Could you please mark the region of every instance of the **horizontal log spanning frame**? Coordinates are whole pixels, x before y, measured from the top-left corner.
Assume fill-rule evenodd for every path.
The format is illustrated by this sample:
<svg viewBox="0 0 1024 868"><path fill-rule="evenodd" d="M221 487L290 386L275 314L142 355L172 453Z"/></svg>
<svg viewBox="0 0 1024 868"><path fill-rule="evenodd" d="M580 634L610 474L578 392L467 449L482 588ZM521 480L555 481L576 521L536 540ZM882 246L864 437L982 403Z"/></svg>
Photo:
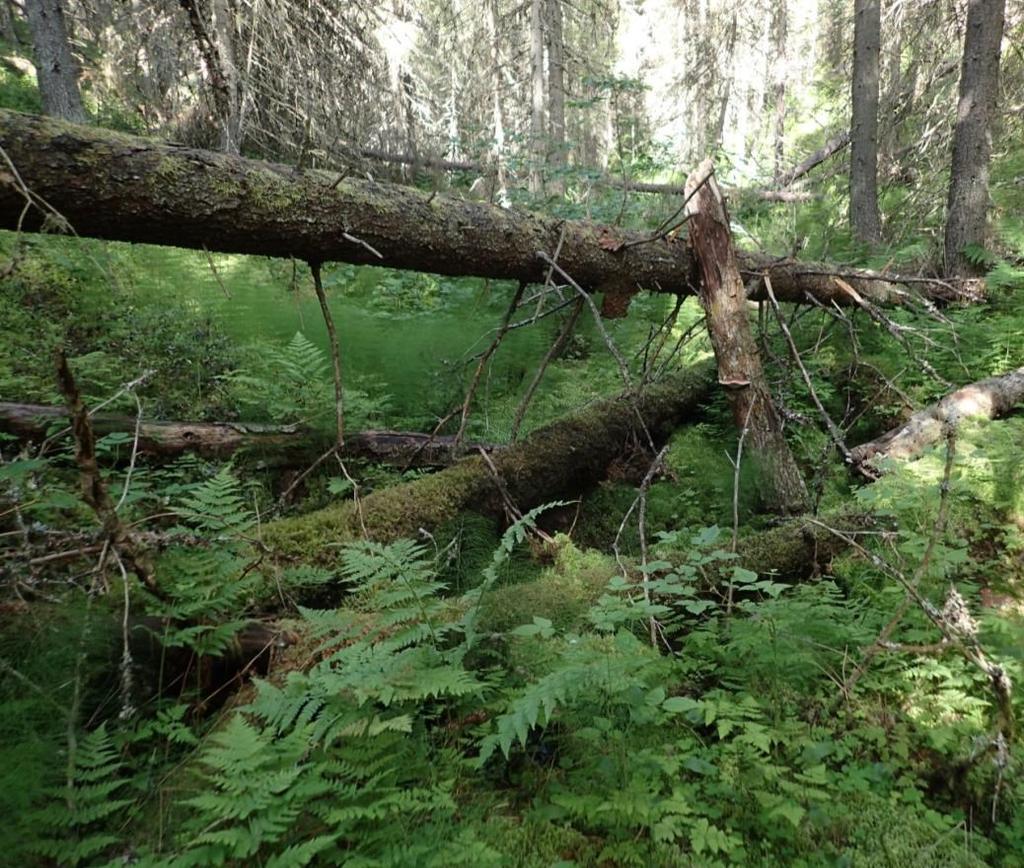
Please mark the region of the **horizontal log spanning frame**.
<svg viewBox="0 0 1024 868"><path fill-rule="evenodd" d="M416 155L405 153L393 153L371 149L361 149L358 154L363 158L379 162L445 172L464 172L493 175L495 166L471 161L451 160L429 155ZM581 179L597 186L604 186L632 192L679 196L685 195L684 184L635 181L629 178L607 175L595 170L577 166ZM750 198L763 201L788 203L809 201L817 197L808 192L779 189L733 188L723 190L727 195L739 198Z"/></svg>
<svg viewBox="0 0 1024 868"><path fill-rule="evenodd" d="M62 217L78 235L104 239L299 259L312 262L341 261L455 276L467 276L544 283L548 267L538 254L559 251L558 264L587 291L691 293L694 282L693 258L684 239L659 238L584 221L562 220L385 183L242 158L9 111L0 111L0 144L12 166L0 165L0 230L60 231ZM741 254L740 267L752 276L768 270L778 299L803 303L810 292L822 303L851 301L830 275L837 273L863 296L880 305L907 304L920 292L940 300L954 294L945 284L915 283L911 286L892 276L832 269L828 267ZM32 193L36 207L26 209L25 187Z"/></svg>
<svg viewBox="0 0 1024 868"><path fill-rule="evenodd" d="M227 422L143 421L138 424L138 454L159 459L172 459L190 451L206 458L224 458L243 451L264 466L287 466L318 457L332 444L335 434L288 426ZM490 452L503 447L487 444L461 443L453 456L454 436L383 430L367 430L346 434L343 456L416 467L448 466L460 457L483 448ZM70 422L66 408L59 406L0 402L0 432L12 435L25 442L41 442L63 423ZM94 431L99 437L119 432L134 439L137 423L136 417L109 413L96 413L90 416Z"/></svg>

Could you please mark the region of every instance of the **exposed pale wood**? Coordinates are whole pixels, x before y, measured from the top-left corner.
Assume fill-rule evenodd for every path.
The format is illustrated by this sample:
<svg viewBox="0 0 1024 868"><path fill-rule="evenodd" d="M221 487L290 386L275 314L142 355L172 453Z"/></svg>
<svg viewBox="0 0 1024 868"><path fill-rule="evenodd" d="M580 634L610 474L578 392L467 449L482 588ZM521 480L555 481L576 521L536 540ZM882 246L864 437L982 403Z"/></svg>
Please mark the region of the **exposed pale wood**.
<svg viewBox="0 0 1024 868"><path fill-rule="evenodd" d="M942 439L944 426L969 418L993 419L1006 415L1024 400L1024 366L1005 374L985 379L965 386L947 395L940 401L916 413L903 425L890 431L878 438L851 450L854 463L872 476L879 471L875 463L882 458L907 459L915 457Z"/></svg>
<svg viewBox="0 0 1024 868"><path fill-rule="evenodd" d="M806 508L807 494L804 482L782 433L781 420L774 407L750 324L745 288L733 247L725 203L714 176L712 161L706 160L687 180L690 237L701 272L699 296L706 313L707 327L718 365L718 380L726 392L737 428L747 432L754 458L758 465L762 497L768 507L779 512L796 513Z"/></svg>

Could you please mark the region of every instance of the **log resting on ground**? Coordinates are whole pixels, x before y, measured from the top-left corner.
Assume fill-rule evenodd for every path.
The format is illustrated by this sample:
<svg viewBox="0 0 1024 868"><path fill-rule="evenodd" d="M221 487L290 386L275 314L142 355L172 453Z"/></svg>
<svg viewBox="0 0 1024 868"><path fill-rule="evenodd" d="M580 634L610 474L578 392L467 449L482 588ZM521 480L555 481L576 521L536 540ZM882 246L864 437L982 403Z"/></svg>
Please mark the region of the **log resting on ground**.
<svg viewBox="0 0 1024 868"><path fill-rule="evenodd" d="M70 228L81 236L236 253L288 257L314 262L339 261L462 276L544 283L549 268L537 254L559 250L558 263L587 291L693 293L694 260L684 239L659 238L584 221L567 221L319 170L307 170L176 145L9 111L0 111L0 144L18 174L0 167L0 228L51 231ZM740 267L749 274L768 269L776 296L783 300L804 302L808 292L824 303L850 301L826 276L835 268L740 255ZM902 304L917 293L943 301L951 291L942 283L902 283L897 276L838 272L858 292L878 304ZM37 205L25 211L25 187Z"/></svg>
<svg viewBox="0 0 1024 868"><path fill-rule="evenodd" d="M702 364L672 376L634 396L622 395L597 402L581 411L533 432L528 438L494 454L491 460L513 503L522 512L551 501L576 497L580 491L602 479L608 466L640 431L639 414L655 442L666 439L684 420L693 416L700 401L711 393L713 366ZM281 520L264 525L264 542L281 553L309 558L329 558L337 543L366 536L379 542L420 535L420 530L432 531L467 509L502 519L506 507L491 469L481 456L472 456L438 473L369 494L356 504L349 502L298 517ZM646 444L646 435L640 434L638 441Z"/></svg>
<svg viewBox="0 0 1024 868"><path fill-rule="evenodd" d="M1005 374L985 379L965 386L947 395L938 402L916 413L903 425L890 431L878 438L851 450L855 465L868 475L873 476L879 471L875 463L881 458L912 459L942 439L944 426L968 418L994 419L1010 413L1016 405L1024 401L1024 366Z"/></svg>
<svg viewBox="0 0 1024 868"><path fill-rule="evenodd" d="M235 422L144 421L139 425L138 454L160 459L171 459L187 452L194 452L206 458L225 458L241 451L264 467L292 466L314 460L332 445L335 436L289 426L277 426ZM346 435L343 457L363 458L406 466L425 467L447 466L453 462L453 437L412 432L367 430ZM68 418L66 408L56 406L0 402L0 432L12 435L25 442L41 442ZM90 419L98 437L120 432L135 437L136 417L96 412ZM461 444L456 452L456 457L476 450L480 444ZM499 447L485 445L489 452Z"/></svg>
<svg viewBox="0 0 1024 868"><path fill-rule="evenodd" d="M494 171L493 165L471 161L449 160L429 155L398 153L363 148L358 155L368 160L449 172L468 172L492 175ZM577 171L584 172L595 186L605 186L629 191L662 195L686 195L682 184L641 182L626 178L612 176L577 166ZM733 188L725 191L727 195L776 202L804 202L814 198L813 194L804 191L774 190L750 188Z"/></svg>

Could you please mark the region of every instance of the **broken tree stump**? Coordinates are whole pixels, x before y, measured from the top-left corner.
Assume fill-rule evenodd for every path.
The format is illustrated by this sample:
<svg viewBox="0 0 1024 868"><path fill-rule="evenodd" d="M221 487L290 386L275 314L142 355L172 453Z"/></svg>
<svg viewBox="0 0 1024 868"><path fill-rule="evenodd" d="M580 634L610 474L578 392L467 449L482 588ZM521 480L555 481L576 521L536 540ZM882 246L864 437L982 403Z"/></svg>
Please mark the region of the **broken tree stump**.
<svg viewBox="0 0 1024 868"><path fill-rule="evenodd" d="M701 277L699 296L706 313L708 330L718 365L718 382L725 389L737 427L750 441L751 451L758 466L760 494L767 507L776 512L794 514L804 510L809 502L805 484L782 433L781 421L772 400L749 321L746 291L732 242L725 202L715 179L712 161L708 158L687 179L689 242L698 264Z"/></svg>

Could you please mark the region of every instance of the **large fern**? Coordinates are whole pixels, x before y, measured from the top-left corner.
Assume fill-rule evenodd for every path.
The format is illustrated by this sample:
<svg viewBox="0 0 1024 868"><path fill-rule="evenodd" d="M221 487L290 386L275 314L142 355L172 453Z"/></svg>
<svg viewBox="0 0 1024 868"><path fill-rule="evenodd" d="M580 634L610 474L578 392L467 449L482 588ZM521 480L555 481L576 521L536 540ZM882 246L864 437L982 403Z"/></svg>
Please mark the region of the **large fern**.
<svg viewBox="0 0 1024 868"><path fill-rule="evenodd" d="M62 865L79 865L93 860L116 844L119 839L112 831L112 822L132 804L132 799L126 797L125 788L128 782L123 775L123 764L105 724L85 735L75 746L66 785L51 791L51 800L36 816L37 826L42 832L34 848L40 855L48 857Z"/></svg>

